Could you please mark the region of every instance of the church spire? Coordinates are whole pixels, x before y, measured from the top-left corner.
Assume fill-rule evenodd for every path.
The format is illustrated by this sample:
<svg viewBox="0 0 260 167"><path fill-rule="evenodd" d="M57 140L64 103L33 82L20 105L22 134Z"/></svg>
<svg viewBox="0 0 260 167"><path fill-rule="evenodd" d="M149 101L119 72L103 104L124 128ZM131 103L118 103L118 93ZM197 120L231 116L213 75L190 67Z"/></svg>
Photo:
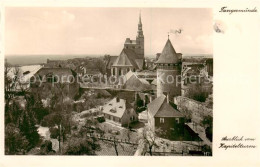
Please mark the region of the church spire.
<svg viewBox="0 0 260 167"><path fill-rule="evenodd" d="M139 13L139 24L142 24L141 19L141 10Z"/></svg>
<svg viewBox="0 0 260 167"><path fill-rule="evenodd" d="M141 18L141 12L140 10L139 17L138 30L137 38L138 37L143 37L142 23Z"/></svg>

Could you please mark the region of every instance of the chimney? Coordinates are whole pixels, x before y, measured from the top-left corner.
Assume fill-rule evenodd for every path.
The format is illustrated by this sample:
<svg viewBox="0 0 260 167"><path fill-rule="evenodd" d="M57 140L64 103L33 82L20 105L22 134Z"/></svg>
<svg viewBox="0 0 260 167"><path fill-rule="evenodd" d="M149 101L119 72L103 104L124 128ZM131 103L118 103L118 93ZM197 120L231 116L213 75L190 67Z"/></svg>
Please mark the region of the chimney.
<svg viewBox="0 0 260 167"><path fill-rule="evenodd" d="M166 96L167 102L168 104L169 102L169 96L168 92Z"/></svg>
<svg viewBox="0 0 260 167"><path fill-rule="evenodd" d="M120 102L120 101L119 97L116 97L116 102Z"/></svg>
<svg viewBox="0 0 260 167"><path fill-rule="evenodd" d="M163 93L166 97L167 103L169 103L169 93L167 92L163 92Z"/></svg>
<svg viewBox="0 0 260 167"><path fill-rule="evenodd" d="M151 103L153 99L151 94L149 97L150 104Z"/></svg>

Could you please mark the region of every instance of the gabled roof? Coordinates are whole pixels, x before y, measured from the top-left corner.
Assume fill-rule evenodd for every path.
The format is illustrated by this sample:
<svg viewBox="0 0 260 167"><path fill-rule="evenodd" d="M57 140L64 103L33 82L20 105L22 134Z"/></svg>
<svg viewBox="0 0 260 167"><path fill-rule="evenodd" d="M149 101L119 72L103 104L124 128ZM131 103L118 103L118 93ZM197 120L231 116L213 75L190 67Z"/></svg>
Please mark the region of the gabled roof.
<svg viewBox="0 0 260 167"><path fill-rule="evenodd" d="M147 105L149 113L154 117L184 117L182 113L181 113L177 110L170 105L172 104L167 103L165 94L161 96L157 98Z"/></svg>
<svg viewBox="0 0 260 167"><path fill-rule="evenodd" d="M130 49L128 49L124 48L120 54L114 62L112 66L127 66L131 67L131 66L137 69L141 69L143 68L143 64L144 60L143 58L139 58L137 54L136 54L134 50Z"/></svg>
<svg viewBox="0 0 260 167"><path fill-rule="evenodd" d="M165 102L161 105L161 106L157 113L156 113L154 117L184 117L183 114L178 111L172 107L169 103Z"/></svg>
<svg viewBox="0 0 260 167"><path fill-rule="evenodd" d="M111 69L111 67L115 62L117 60L118 56L110 56L108 61L107 64L107 68L110 69Z"/></svg>
<svg viewBox="0 0 260 167"><path fill-rule="evenodd" d="M136 55L134 51L130 49L126 49L124 48L114 63L113 66L133 66L134 68L138 68L138 67L135 61L136 57Z"/></svg>
<svg viewBox="0 0 260 167"><path fill-rule="evenodd" d="M172 42L168 39L160 56L156 63L167 63L165 64L174 63L178 63L179 61L179 55L177 55L177 54L171 43Z"/></svg>
<svg viewBox="0 0 260 167"><path fill-rule="evenodd" d="M36 75L40 75L43 76L48 74L51 73L54 75L60 76L60 77L64 76L73 75L73 73L71 69L67 68L44 68L46 67L42 68L38 71L37 71Z"/></svg>
<svg viewBox="0 0 260 167"><path fill-rule="evenodd" d="M166 97L167 96L163 95L157 98L147 105L149 113L153 116L155 115L160 108L164 101L165 101Z"/></svg>
<svg viewBox="0 0 260 167"><path fill-rule="evenodd" d="M135 61L139 69L142 69L143 68L144 60L145 59L135 59Z"/></svg>
<svg viewBox="0 0 260 167"><path fill-rule="evenodd" d="M144 79L141 79L136 76L132 71L130 71L125 75L126 81L124 85L125 90L126 89L138 91L149 90L151 89L149 82Z"/></svg>
<svg viewBox="0 0 260 167"><path fill-rule="evenodd" d="M103 113L104 113L120 118L123 116L126 110L127 109L131 108L131 105L123 99L119 99L119 101L118 103L116 98L114 98L105 105L104 105L103 109Z"/></svg>

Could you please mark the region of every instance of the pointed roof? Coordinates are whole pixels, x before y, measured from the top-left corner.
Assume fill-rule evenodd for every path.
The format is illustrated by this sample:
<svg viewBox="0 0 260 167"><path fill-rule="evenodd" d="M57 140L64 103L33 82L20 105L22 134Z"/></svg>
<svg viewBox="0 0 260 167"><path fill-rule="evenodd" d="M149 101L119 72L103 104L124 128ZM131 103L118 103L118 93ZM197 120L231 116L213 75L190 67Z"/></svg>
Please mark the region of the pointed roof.
<svg viewBox="0 0 260 167"><path fill-rule="evenodd" d="M138 60L139 58L137 54L136 56L136 54L132 49L128 49L124 48L120 54L117 59L113 64L113 66L132 66L137 69L139 69L143 66L140 66L140 62Z"/></svg>
<svg viewBox="0 0 260 167"><path fill-rule="evenodd" d="M157 98L147 105L149 113L151 113L152 116L154 116L160 108L164 101L165 101L166 97L167 96L163 95Z"/></svg>
<svg viewBox="0 0 260 167"><path fill-rule="evenodd" d="M164 63L168 64L177 63L179 62L179 59L177 54L175 50L172 45L171 41L168 39L160 56L156 63Z"/></svg>
<svg viewBox="0 0 260 167"><path fill-rule="evenodd" d="M139 17L139 24L142 24L141 19L141 12L140 10Z"/></svg>
<svg viewBox="0 0 260 167"><path fill-rule="evenodd" d="M150 86L149 82L144 79L141 79L136 76L132 71L130 71L125 75L126 81L124 85L124 88L130 90L140 91L149 90L151 89Z"/></svg>
<svg viewBox="0 0 260 167"><path fill-rule="evenodd" d="M165 94L161 96L157 98L147 105L147 106L149 110L148 110L154 118L155 117L184 117L183 114L171 106L171 104L167 103Z"/></svg>

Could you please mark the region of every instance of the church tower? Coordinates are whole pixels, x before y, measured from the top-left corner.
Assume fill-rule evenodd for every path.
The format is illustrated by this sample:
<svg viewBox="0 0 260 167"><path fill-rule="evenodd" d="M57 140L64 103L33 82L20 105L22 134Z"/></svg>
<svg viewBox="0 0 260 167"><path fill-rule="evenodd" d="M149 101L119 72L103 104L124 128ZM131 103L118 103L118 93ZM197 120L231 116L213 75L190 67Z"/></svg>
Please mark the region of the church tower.
<svg viewBox="0 0 260 167"><path fill-rule="evenodd" d="M141 16L141 12L139 15L138 32L137 30L136 44L137 44L136 48L136 52L139 56L139 58L144 58L144 38L142 26Z"/></svg>
<svg viewBox="0 0 260 167"><path fill-rule="evenodd" d="M182 95L181 94L181 54L176 52L172 45L171 40L170 42L169 37L168 35L168 39L159 58L155 64L157 65L157 97L159 97L164 94L169 96L169 100L173 101L173 97Z"/></svg>

